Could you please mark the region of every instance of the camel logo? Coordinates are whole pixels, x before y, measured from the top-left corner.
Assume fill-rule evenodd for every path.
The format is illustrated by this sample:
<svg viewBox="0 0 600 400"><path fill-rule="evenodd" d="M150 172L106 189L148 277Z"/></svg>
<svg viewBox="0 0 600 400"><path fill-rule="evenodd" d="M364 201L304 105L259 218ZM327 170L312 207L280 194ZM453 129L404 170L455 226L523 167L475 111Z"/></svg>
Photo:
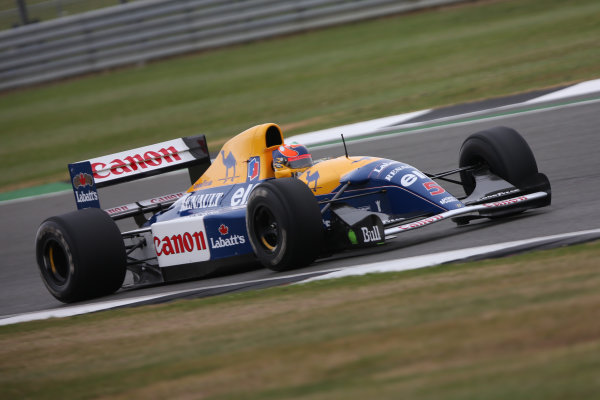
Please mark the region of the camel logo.
<svg viewBox="0 0 600 400"><path fill-rule="evenodd" d="M220 180L226 181L230 178L233 183L234 178L236 178L236 160L234 156L230 150L229 154L225 157L225 153L222 149L220 153L221 154L223 163L226 168L226 174L225 178ZM233 169L233 173L231 177L229 177L229 171L232 167Z"/></svg>
<svg viewBox="0 0 600 400"><path fill-rule="evenodd" d="M92 176L93 175L81 172L80 173L74 176L72 182L73 182L73 186L76 190L77 189L81 187L92 186L93 184Z"/></svg>
<svg viewBox="0 0 600 400"><path fill-rule="evenodd" d="M247 182L254 181L259 177L260 173L260 157L251 157L248 161L248 169Z"/></svg>
<svg viewBox="0 0 600 400"><path fill-rule="evenodd" d="M317 188L318 188L317 185L319 177L319 172L317 171L316 170L314 174L311 174L311 172L309 169L306 173L306 178L307 184L309 187L310 188L310 183L313 182L314 182L314 187L310 189L313 191L314 192L316 192Z"/></svg>

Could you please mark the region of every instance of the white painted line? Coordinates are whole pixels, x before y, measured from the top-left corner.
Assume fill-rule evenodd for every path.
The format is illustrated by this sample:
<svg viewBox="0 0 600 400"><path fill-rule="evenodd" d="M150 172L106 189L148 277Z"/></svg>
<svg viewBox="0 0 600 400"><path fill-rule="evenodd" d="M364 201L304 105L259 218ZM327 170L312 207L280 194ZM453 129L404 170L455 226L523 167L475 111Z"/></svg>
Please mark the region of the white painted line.
<svg viewBox="0 0 600 400"><path fill-rule="evenodd" d="M58 196L70 193L72 193L72 190L66 189L67 190L62 190L54 192L18 198L7 200L0 201L0 206L7 205L35 200L49 198Z"/></svg>
<svg viewBox="0 0 600 400"><path fill-rule="evenodd" d="M118 300L114 300L78 305L66 306L48 310L19 314L0 319L0 326L8 325L23 322L53 318L60 318L84 314L143 302L171 296L214 289L225 288L235 286L267 282L311 275L322 272L327 273L333 272L339 270L338 268L320 271L316 271L294 274L278 274L274 277L255 280L251 280L204 287L198 287L190 289L174 291Z"/></svg>
<svg viewBox="0 0 600 400"><path fill-rule="evenodd" d="M326 129L293 136L286 139L287 144L296 141L307 146L324 142L330 140L339 138L342 133L345 138L349 138L362 135L366 132L371 132L394 125L397 125L430 112L432 110L424 110L375 119Z"/></svg>
<svg viewBox="0 0 600 400"><path fill-rule="evenodd" d="M548 241L591 234L600 234L600 229L589 230L562 234L504 243L419 256L348 267L343 269L338 268L294 274L278 275L273 277L204 287L200 287L132 298L64 307L48 310L20 314L0 319L0 326L18 323L51 318L61 318L105 310L171 296L206 290L215 289L280 280L311 275L318 273L324 274L296 283L300 284L320 280L361 275L371 273L396 272L422 268L439 265L448 262L461 260L469 257L532 243Z"/></svg>
<svg viewBox="0 0 600 400"><path fill-rule="evenodd" d="M589 230L555 235L522 240L458 250L450 251L427 255L391 260L351 267L340 270L308 279L298 283L299 284L321 280L338 278L350 276L358 276L372 273L397 272L423 268L434 266L449 262L462 260L473 256L480 255L523 245L591 234L600 234L600 229Z"/></svg>
<svg viewBox="0 0 600 400"><path fill-rule="evenodd" d="M588 81L577 84L539 97L525 102L524 104L533 104L547 101L551 101L565 98L578 96L598 92L600 91L600 79L595 79L597 80Z"/></svg>
<svg viewBox="0 0 600 400"><path fill-rule="evenodd" d="M51 318L60 318L94 312L140 302L154 299L163 296L167 296L178 292L174 292L165 294L144 296L135 298L94 303L82 305L70 306L48 310L20 314L5 318L0 319L0 326L18 323Z"/></svg>
<svg viewBox="0 0 600 400"><path fill-rule="evenodd" d="M449 117L423 122L402 125L391 129L382 129L378 131L370 132L364 132L364 137L359 137L353 140L353 143L358 143L382 140L392 137L405 136L436 131L449 127L453 127L466 126L480 123L483 121L505 120L513 116L517 116L541 113L585 105L600 103L600 99L593 99L591 100L584 100L574 103L543 107L530 110L522 110L510 115L502 114L504 115L483 116L477 119L477 115L482 115L491 112L498 112L516 108L519 105L514 105L502 107L495 109L461 115L454 117ZM310 149L323 149L340 146L336 144L313 145ZM472 119L464 120L459 120L466 118L474 117ZM458 119L458 121L452 121Z"/></svg>
<svg viewBox="0 0 600 400"><path fill-rule="evenodd" d="M440 126L428 127L433 124L447 123L447 125L458 126L479 123L482 119L477 119L453 123L452 121L473 118L494 112L509 111L520 107L552 100L558 100L585 94L600 92L600 79L581 83L525 102L513 104L430 120L412 123L401 123L428 113L432 110L415 111L416 112L381 118L375 120L362 122L313 132L294 136L292 138L303 144L309 145L313 148L327 148L339 145L331 144L320 145L318 144L340 139L340 134L344 134L345 138L353 138L381 133L383 135L387 132L398 130L415 128L413 130L389 134L395 136L407 135L440 129ZM522 111L515 114L524 115L542 112L598 102L597 98L572 104L550 106L539 109ZM482 118L488 121L507 119L507 114ZM377 140L382 137L366 138L364 140ZM364 139L357 139L355 143Z"/></svg>

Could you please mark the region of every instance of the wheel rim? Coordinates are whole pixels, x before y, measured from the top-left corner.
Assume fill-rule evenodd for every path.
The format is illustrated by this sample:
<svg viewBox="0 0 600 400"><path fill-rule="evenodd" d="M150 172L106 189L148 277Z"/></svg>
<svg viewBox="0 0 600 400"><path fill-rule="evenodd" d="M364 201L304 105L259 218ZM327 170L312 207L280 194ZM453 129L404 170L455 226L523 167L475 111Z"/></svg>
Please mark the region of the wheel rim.
<svg viewBox="0 0 600 400"><path fill-rule="evenodd" d="M276 251L279 242L280 232L278 223L271 211L265 207L260 207L255 210L253 221L254 223L254 233L259 245L267 252L272 253Z"/></svg>
<svg viewBox="0 0 600 400"><path fill-rule="evenodd" d="M67 281L69 272L69 264L67 255L63 247L60 243L54 240L48 240L44 247L44 265L48 276L55 284L60 285L64 284Z"/></svg>

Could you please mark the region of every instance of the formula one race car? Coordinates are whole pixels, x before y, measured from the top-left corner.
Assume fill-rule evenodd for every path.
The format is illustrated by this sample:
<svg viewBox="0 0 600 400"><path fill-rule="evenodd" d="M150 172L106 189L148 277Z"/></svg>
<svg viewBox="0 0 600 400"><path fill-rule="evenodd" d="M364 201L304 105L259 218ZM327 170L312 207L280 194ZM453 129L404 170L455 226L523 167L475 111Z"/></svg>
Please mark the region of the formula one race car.
<svg viewBox="0 0 600 400"><path fill-rule="evenodd" d="M498 218L516 214L528 209L550 205L550 184L546 176L538 172L536 161L526 141L513 129L500 127L476 133L467 138L460 149L458 169L430 175L402 162L365 156L344 156L314 163L305 146L285 144L280 128L274 124L262 124L240 133L225 144L211 165L204 135L178 139L69 165L78 210L48 219L41 224L36 239L37 260L43 281L53 296L66 303L112 294L123 286L141 286L208 276L234 266L255 268L258 263L277 272L302 267L316 260L350 248L376 246L384 243L387 237L450 218L461 225L475 218ZM101 210L97 188L186 167L193 184L188 190L105 210ZM444 180L462 185L467 195L461 200L447 192L436 180ZM114 221L132 217L139 228L122 232ZM447 177L458 173L460 180Z"/></svg>

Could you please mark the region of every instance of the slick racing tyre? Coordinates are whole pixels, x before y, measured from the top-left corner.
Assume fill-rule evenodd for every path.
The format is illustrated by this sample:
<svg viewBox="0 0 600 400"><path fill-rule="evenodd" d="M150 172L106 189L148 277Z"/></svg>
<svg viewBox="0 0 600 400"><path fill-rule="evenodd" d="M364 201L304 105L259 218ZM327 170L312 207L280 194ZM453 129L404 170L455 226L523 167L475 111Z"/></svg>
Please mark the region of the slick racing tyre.
<svg viewBox="0 0 600 400"><path fill-rule="evenodd" d="M248 201L246 221L248 235L256 256L263 266L276 271L283 271L306 266L315 260L320 252L324 237L324 228L319 207L316 199L306 184L294 178L282 178L263 182L252 191Z"/></svg>
<svg viewBox="0 0 600 400"><path fill-rule="evenodd" d="M120 288L124 280L126 269L126 253L124 243L117 225L104 211L94 208L89 208L49 218L43 222L38 230L36 240L36 254L38 266L44 283L52 295L62 302L69 303L107 295L113 293Z"/></svg>
<svg viewBox="0 0 600 400"><path fill-rule="evenodd" d="M529 146L523 137L513 129L505 127L496 127L491 129L478 132L471 135L465 140L460 150L459 161L459 167L478 165L488 168L493 173L516 187L520 187L524 183L537 176L538 170L535 158ZM475 181L470 171L462 171L460 175L464 190L468 196L472 193L475 187Z"/></svg>

